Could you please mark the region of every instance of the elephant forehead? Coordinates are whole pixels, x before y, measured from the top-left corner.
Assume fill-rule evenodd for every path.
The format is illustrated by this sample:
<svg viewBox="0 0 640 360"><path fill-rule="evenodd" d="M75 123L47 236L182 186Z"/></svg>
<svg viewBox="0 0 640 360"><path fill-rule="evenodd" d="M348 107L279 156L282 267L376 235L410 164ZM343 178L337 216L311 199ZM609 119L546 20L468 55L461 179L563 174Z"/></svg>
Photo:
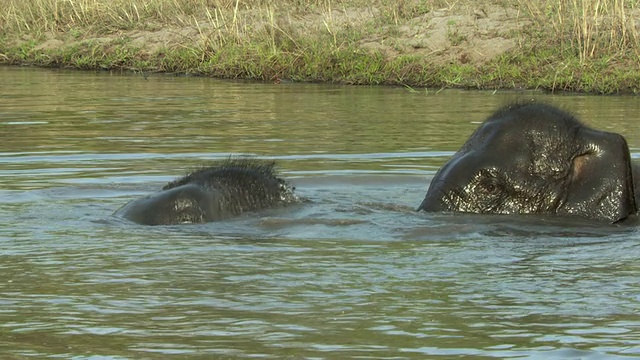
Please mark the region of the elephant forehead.
<svg viewBox="0 0 640 360"><path fill-rule="evenodd" d="M489 121L480 126L468 140L463 148L469 150L476 148L493 149L508 149L511 151L526 147L528 151L543 152L557 147L561 144L568 140L568 136L557 126L551 126L543 124L539 126L530 121L521 121L517 119L513 119L510 121Z"/></svg>
<svg viewBox="0 0 640 360"><path fill-rule="evenodd" d="M529 129L507 126L501 122L489 122L482 125L467 141L463 146L459 153L463 154L472 152L476 152L476 156L483 153L489 156L498 156L503 159L507 158L520 157L527 153L532 153L531 147L535 145L532 140L538 137L538 133Z"/></svg>
<svg viewBox="0 0 640 360"><path fill-rule="evenodd" d="M568 137L557 134L550 134L542 133L536 130L533 130L528 132L524 143L531 155L533 172L541 174L547 174L555 177L559 174L564 174L571 165L572 158L575 156L576 152L579 147L579 143Z"/></svg>
<svg viewBox="0 0 640 360"><path fill-rule="evenodd" d="M530 123L525 123L523 127L513 129L503 123L494 122L486 124L475 133L455 157L463 161L455 161L465 163L467 168L478 168L495 167L538 176L555 178L564 176L571 165L571 160L576 151L575 141L566 132L556 131L548 132L549 126L542 129L533 128ZM515 122L522 125L523 123Z"/></svg>

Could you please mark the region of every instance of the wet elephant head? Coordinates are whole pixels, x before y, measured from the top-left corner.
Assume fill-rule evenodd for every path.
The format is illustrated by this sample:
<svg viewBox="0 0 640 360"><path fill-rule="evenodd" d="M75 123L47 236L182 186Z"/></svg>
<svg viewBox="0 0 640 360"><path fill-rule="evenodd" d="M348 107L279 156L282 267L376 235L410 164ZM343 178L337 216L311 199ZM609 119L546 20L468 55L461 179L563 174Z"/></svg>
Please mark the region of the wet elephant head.
<svg viewBox="0 0 640 360"><path fill-rule="evenodd" d="M202 223L226 219L246 212L286 205L297 201L292 188L283 180L277 177L274 172L274 163L242 158L232 159L197 170L175 181L169 183L160 191L143 198L132 201L116 211L116 215L142 225L161 225L187 223Z"/></svg>
<svg viewBox="0 0 640 360"><path fill-rule="evenodd" d="M203 223L221 219L220 197L218 191L214 189L209 190L197 184L185 184L150 195L130 202L116 212L117 215L139 224L148 225L159 225L189 223Z"/></svg>
<svg viewBox="0 0 640 360"><path fill-rule="evenodd" d="M433 212L460 212L494 214L552 214L613 222L619 221L637 212L629 152L626 141L621 135L594 130L582 124L571 115L552 106L538 103L513 104L499 110L491 116L476 130L462 147L434 176L425 198L418 209Z"/></svg>

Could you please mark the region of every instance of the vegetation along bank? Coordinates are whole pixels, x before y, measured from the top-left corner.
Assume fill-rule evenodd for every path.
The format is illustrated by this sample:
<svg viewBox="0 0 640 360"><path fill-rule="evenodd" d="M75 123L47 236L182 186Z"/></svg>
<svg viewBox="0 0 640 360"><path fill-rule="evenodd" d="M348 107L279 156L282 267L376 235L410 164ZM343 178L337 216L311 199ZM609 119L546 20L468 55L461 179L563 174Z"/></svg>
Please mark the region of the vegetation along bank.
<svg viewBox="0 0 640 360"><path fill-rule="evenodd" d="M551 91L574 91L605 94L640 92L640 0L376 0L97 0L0 0L0 64L91 69L117 69L147 72L164 72L271 81L327 82L349 84L384 84L412 87L490 89L541 89Z"/></svg>

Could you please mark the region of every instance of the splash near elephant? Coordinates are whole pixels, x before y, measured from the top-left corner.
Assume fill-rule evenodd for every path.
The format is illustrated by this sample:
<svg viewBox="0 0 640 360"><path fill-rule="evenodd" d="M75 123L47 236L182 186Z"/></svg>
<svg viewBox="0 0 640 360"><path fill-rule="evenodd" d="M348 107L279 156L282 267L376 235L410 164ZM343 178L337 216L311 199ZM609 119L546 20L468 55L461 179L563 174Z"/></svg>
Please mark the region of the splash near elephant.
<svg viewBox="0 0 640 360"><path fill-rule="evenodd" d="M116 211L115 215L143 225L163 225L187 223L203 223L227 219L248 212L289 205L299 201L292 187L284 180L278 177L274 169L275 163L255 159L231 158L226 160L192 172L185 176L169 183L158 192L143 198L131 201Z"/></svg>
<svg viewBox="0 0 640 360"><path fill-rule="evenodd" d="M583 124L572 115L550 105L529 102L510 105L497 111L483 122L462 147L434 176L423 201L417 209L432 212L459 212L489 214L547 214L576 217L613 223L623 220L637 212L637 201L635 193L632 165L626 140L621 135L592 129Z"/></svg>

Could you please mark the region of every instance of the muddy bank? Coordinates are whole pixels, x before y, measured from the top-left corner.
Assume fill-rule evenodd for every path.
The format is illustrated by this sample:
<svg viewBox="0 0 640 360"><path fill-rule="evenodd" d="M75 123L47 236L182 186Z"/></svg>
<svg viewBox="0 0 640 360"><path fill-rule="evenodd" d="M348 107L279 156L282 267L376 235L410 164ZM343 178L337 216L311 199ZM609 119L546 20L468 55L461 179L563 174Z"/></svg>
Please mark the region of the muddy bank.
<svg viewBox="0 0 640 360"><path fill-rule="evenodd" d="M501 4L466 5L425 9L401 17L385 8L373 6L305 11L268 8L245 9L234 14L233 18L208 14L179 22L163 22L153 19L133 28L97 29L83 26L39 33L7 33L0 41L0 63L90 69L116 69L137 71L182 73L229 78L240 78L270 81L330 82L352 84L381 84L436 88L454 87L480 89L539 89L551 91L577 91L597 93L638 93L640 76L633 52L610 54L585 59L571 43L540 31L540 23L519 7L506 2Z"/></svg>

